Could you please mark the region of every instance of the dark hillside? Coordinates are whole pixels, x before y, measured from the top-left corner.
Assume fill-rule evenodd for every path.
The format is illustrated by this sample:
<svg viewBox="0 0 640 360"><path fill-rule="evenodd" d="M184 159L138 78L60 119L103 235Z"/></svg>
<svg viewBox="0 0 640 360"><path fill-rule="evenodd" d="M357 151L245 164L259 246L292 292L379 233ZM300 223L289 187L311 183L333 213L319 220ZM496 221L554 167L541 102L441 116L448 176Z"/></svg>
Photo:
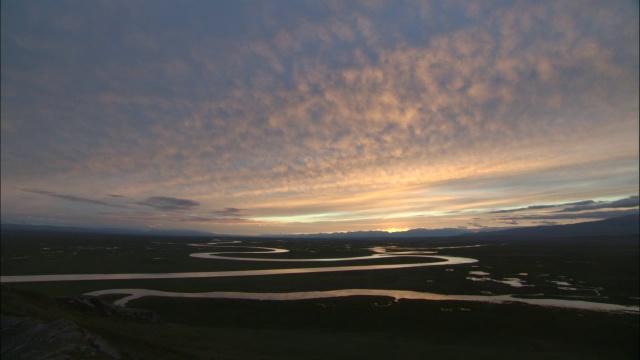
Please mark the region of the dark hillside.
<svg viewBox="0 0 640 360"><path fill-rule="evenodd" d="M499 237L514 236L537 237L564 237L587 236L635 235L640 234L640 223L638 214L624 216L595 221L566 225L541 226L509 229L500 231L476 234L482 236L495 236Z"/></svg>

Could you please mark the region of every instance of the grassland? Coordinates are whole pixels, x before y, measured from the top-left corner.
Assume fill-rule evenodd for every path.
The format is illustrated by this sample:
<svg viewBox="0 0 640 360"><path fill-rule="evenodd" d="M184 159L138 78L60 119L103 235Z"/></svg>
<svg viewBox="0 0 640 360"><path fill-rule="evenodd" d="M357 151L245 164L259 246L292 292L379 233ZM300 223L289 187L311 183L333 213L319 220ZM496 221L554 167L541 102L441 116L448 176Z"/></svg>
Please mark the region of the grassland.
<svg viewBox="0 0 640 360"><path fill-rule="evenodd" d="M638 359L638 314L622 314L528 306L519 304L491 304L479 302L394 300L386 297L352 297L279 302L275 301L165 298L147 297L132 301L129 306L154 310L164 321L162 325L138 323L85 314L60 307L48 296L73 296L96 290L115 288L141 288L186 292L215 291L281 292L359 288L409 290L448 294L518 294L531 297L542 292L547 297L638 305L639 258L637 237L616 237L545 239L494 239L488 238L321 241L308 240L245 239L242 245L287 248L290 252L277 256L314 258L366 256L372 246L439 248L439 254L479 259L477 264L350 272L204 279L13 283L10 297L3 288L2 314L26 315L50 321L59 318L68 318L106 338L131 358L204 359L456 359L460 358L495 359ZM192 247L189 243L207 243L209 238L103 236L79 234L22 234L2 237L2 275L81 273L123 273L213 271L278 268L291 264L215 260L189 258L190 253L209 250ZM527 286L518 288L496 281L469 281L469 271L484 271L494 280L517 277ZM294 263L293 267L318 266L323 264ZM34 291L43 295L33 295L22 291Z"/></svg>

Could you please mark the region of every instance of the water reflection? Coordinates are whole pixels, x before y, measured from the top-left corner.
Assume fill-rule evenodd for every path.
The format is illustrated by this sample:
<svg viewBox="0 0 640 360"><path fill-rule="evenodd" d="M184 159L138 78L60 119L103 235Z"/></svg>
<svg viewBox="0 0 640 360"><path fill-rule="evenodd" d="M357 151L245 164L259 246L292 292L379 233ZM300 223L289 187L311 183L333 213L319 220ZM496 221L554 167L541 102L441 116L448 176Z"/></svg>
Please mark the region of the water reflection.
<svg viewBox="0 0 640 360"><path fill-rule="evenodd" d="M281 269L253 270L202 272L162 273L113 274L77 274L43 275L1 276L0 282L4 283L27 282L81 281L100 280L154 279L202 278L275 275L332 272L347 271L357 271L406 268L474 263L479 260L469 258L442 256L428 256L431 258L437 258L443 260L438 262L398 264L372 265L350 266L318 267Z"/></svg>
<svg viewBox="0 0 640 360"><path fill-rule="evenodd" d="M238 248L259 249L264 251L234 251L212 252L195 253L188 255L197 258L224 260L247 261L276 262L331 262L344 261L367 260L383 258L406 257L427 257L426 254L433 254L436 252L415 248L406 248L407 251L396 251L396 246L381 247L383 246L368 248L375 254L365 256L336 258L262 258L248 257L226 256L232 254L266 254L285 253L290 251L286 249L248 246L221 246L218 244L225 244L240 243L240 241L234 241L232 242L212 242L205 244L188 244L189 246L204 247L227 248ZM395 250L390 252L389 249ZM432 258L435 256L427 256Z"/></svg>
<svg viewBox="0 0 640 360"><path fill-rule="evenodd" d="M494 303L503 303L516 302L539 306L580 309L585 310L631 313L638 313L640 307L572 300L519 298L512 295L494 295L490 296L478 295L448 295L422 292L399 290L367 289L349 289L325 291L292 292L284 293L259 293L237 292L205 292L193 293L171 292L143 289L113 289L90 292L86 294L95 296L119 294L128 295L116 301L115 305L125 305L132 300L147 296L187 298L236 299L284 301L300 300L352 296L382 296L394 298L396 301L400 299L466 301Z"/></svg>
<svg viewBox="0 0 640 360"><path fill-rule="evenodd" d="M240 243L240 240L230 242L214 242L206 244L188 244L188 246L226 248L246 248L261 251L219 252L193 253L191 257L222 260L247 261L303 262L365 260L387 258L406 257L436 259L442 260L435 262L421 262L401 264L319 267L255 270L199 272L163 273L104 274L77 274L43 275L0 276L0 282L4 283L23 282L85 281L98 280L156 279L203 278L275 275L313 273L351 271L394 269L431 266L450 265L474 263L479 260L468 258L437 255L426 255L433 253L429 251L418 250L404 251L388 251L388 249L395 249L395 247L386 248L382 247L371 248L374 254L366 256L339 258L300 259L275 259L227 256L219 254L271 254L289 252L285 249L247 246L220 246L220 244L233 244Z"/></svg>
<svg viewBox="0 0 640 360"><path fill-rule="evenodd" d="M241 257L229 256L235 254L273 254L289 252L285 249L237 245L225 246L220 244L237 244L241 241L221 241L204 244L188 244L193 247L244 248L258 251L240 251L202 252L190 254L190 257L221 260L244 261L303 262L332 262L402 257L421 258L440 261L432 262L418 262L402 264L392 264L348 266L314 267L279 269L199 272L163 273L97 274L26 275L22 276L0 276L0 283L24 282L86 281L103 280L156 279L202 278L274 275L393 269L477 263L477 259L439 255L434 255L433 251L417 248L406 248L400 249L395 246L369 248L373 255L344 258L293 259ZM245 299L262 300L299 300L360 295L371 296L384 296L399 299L473 301L496 303L517 302L533 305L570 308L590 310L638 313L638 307L573 300L519 298L512 295L449 295L401 290L349 289L326 291L292 292L286 293L207 292L191 293L169 292L145 289L111 289L91 292L87 295L127 294L115 304L124 305L134 299L146 296L154 296L188 298ZM478 271L472 271L468 274L482 276L482 278L466 277L469 281L498 281L486 277L489 273ZM517 287L523 286L520 279L509 278L499 281Z"/></svg>

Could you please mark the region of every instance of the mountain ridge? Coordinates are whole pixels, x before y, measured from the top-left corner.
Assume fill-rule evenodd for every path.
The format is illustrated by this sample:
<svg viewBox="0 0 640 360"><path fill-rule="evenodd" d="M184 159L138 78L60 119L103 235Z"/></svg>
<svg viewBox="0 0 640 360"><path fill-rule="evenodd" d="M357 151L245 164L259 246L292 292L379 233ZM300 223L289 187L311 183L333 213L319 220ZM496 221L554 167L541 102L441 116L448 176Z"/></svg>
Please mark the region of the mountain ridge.
<svg viewBox="0 0 640 360"><path fill-rule="evenodd" d="M1 231L23 231L91 233L141 235L150 236L208 236L237 237L244 238L249 237L272 238L276 237L293 238L300 238L331 239L335 238L356 239L381 238L405 238L438 237L483 236L528 236L551 237L597 235L619 235L640 234L639 215L634 214L572 224L560 225L545 225L526 227L517 227L505 229L489 228L474 230L455 228L448 228L434 229L418 228L392 233L378 230L307 234L267 234L255 236L223 234L192 230L174 229L160 229L142 230L118 228L95 228L73 227L50 225L40 225L5 223L0 224Z"/></svg>

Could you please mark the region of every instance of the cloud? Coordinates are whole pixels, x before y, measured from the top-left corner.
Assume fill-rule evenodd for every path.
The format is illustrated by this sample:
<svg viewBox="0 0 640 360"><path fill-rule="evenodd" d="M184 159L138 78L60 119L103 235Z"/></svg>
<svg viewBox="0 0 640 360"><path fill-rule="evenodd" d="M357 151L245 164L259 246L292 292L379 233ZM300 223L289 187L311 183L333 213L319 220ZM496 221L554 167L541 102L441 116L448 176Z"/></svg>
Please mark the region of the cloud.
<svg viewBox="0 0 640 360"><path fill-rule="evenodd" d="M595 203L595 201L593 200L585 200L583 201L574 202L565 204L562 205L567 206L572 205L570 206L579 205L587 205Z"/></svg>
<svg viewBox="0 0 640 360"><path fill-rule="evenodd" d="M98 200L72 195L64 194L60 194L53 192L45 190L35 189L22 189L23 191L40 194L47 195L51 197L58 198L73 202L91 204L111 207L126 208L126 206L122 205L106 203L106 202Z"/></svg>
<svg viewBox="0 0 640 360"><path fill-rule="evenodd" d="M114 206L114 205L106 203L102 201L85 198L72 195L56 194L51 194L50 196L76 202L94 204L108 206Z"/></svg>
<svg viewBox="0 0 640 360"><path fill-rule="evenodd" d="M627 210L594 211L590 212L570 213L550 213L535 215L526 215L502 218L502 220L513 220L517 221L524 220L558 220L562 219L566 220L589 219L604 219L614 217L636 214L638 214L638 209L629 209Z"/></svg>
<svg viewBox="0 0 640 360"><path fill-rule="evenodd" d="M499 210L488 212L491 213L509 213L522 211L531 210L537 210L551 208L560 206L562 205L534 205L522 208Z"/></svg>
<svg viewBox="0 0 640 360"><path fill-rule="evenodd" d="M173 221L187 223L195 223L218 224L232 225L247 224L254 225L261 224L261 222L255 221L249 219L241 218L228 217L222 218L215 218L199 216L191 216L179 218Z"/></svg>
<svg viewBox="0 0 640 360"><path fill-rule="evenodd" d="M556 225L559 223L555 221L550 221L546 220L544 221L534 221L531 223L537 224L546 225L550 226L552 225Z"/></svg>
<svg viewBox="0 0 640 360"><path fill-rule="evenodd" d="M201 209L204 216L246 218L240 207L262 216L309 216L331 213L337 222L347 217L422 216L453 210L493 211L497 214L551 210L555 201L637 193L638 125L638 33L637 4L632 2L584 3L543 1L494 3L485 5L422 3L294 2L203 4L186 7L104 2L60 6L15 1L2 8L2 156L3 210L14 208L5 187L57 188L59 198L74 202L99 201L65 194L70 192L142 199L136 204L163 211ZM237 207L214 211L214 204L232 204ZM565 207L594 205L576 202ZM169 193L176 198L153 197Z"/></svg>
<svg viewBox="0 0 640 360"><path fill-rule="evenodd" d="M216 211L211 212L211 214L215 214L214 215L226 217L231 216L237 216L245 211L245 209L233 208L234 207L229 207L222 210Z"/></svg>
<svg viewBox="0 0 640 360"><path fill-rule="evenodd" d="M194 208L200 205L200 203L191 200L168 197L158 196L153 196L155 197L150 197L143 201L136 202L136 204L142 205L154 208L158 210L168 211L183 210L189 210Z"/></svg>
<svg viewBox="0 0 640 360"><path fill-rule="evenodd" d="M501 218L503 219L496 219L495 221L499 223L502 223L512 225L516 225L518 224L518 220L514 219L507 219Z"/></svg>
<svg viewBox="0 0 640 360"><path fill-rule="evenodd" d="M50 191L38 189L20 189L23 191L40 194L47 195L54 195L55 193Z"/></svg>
<svg viewBox="0 0 640 360"><path fill-rule="evenodd" d="M473 227L480 228L486 228L487 226L477 223L467 223L467 225L469 225Z"/></svg>
<svg viewBox="0 0 640 360"><path fill-rule="evenodd" d="M122 213L102 213L101 215L107 219L114 220L131 220L144 223L151 222L158 224L182 223L220 225L256 225L265 224L265 223L249 219L234 217L213 217L194 215L172 214L138 213L130 213L126 214Z"/></svg>
<svg viewBox="0 0 640 360"><path fill-rule="evenodd" d="M510 213L524 211L531 211L555 208L564 208L556 211L559 212L574 212L586 210L592 210L608 208L619 208L638 207L640 203L637 195L621 199L610 201L601 201L587 200L575 202L550 205L534 205L520 208L490 211L491 214Z"/></svg>
<svg viewBox="0 0 640 360"><path fill-rule="evenodd" d="M592 210L610 208L630 208L634 207L636 208L640 206L639 196L635 195L626 198L613 201L586 202L576 203L572 206L562 209L557 212L574 212L588 210Z"/></svg>
<svg viewBox="0 0 640 360"><path fill-rule="evenodd" d="M255 19L258 24L273 21L283 26L277 33L287 35L289 47L314 49L316 44L328 42L317 35L329 31L332 47L318 47L317 53L294 52L290 59L277 51L277 37L257 37L255 41L230 45L229 56L213 47L200 47L200 41L216 43L214 39L185 40L177 43L191 57L177 58L172 52L160 53L163 62L178 60L202 72L203 77L192 78L194 93L184 93L186 83L173 87L142 88L138 85L165 74L145 62L122 64L111 58L113 73L104 74L119 92L99 91L100 104L109 114L106 143L118 144L91 151L91 142L79 144L89 157L71 166L80 171L98 174L119 171L147 172L149 168L161 168L169 177L188 182L195 177L206 177L213 182L223 183L245 177L239 164L252 169L255 175L245 179L247 187L270 187L277 183L296 186L301 178L324 182L337 178L356 180L384 175L380 168L402 173L409 164L418 162L439 165L436 159L474 151L485 152L488 147L513 149L510 139L526 138L523 134L544 140L548 122L561 122L560 117L535 121L528 118L529 96L545 102L550 88L544 81L529 81L530 74L537 72L539 60L546 59L550 67L585 67L594 58L553 52L564 42L578 42L567 34L576 29L554 22L554 37L533 37L527 29L519 29L513 19L526 13L528 23L536 25L557 9L546 4L534 7L531 15L516 6L500 8L496 15L473 19L467 23L424 24L425 29L417 32L410 24L422 24L424 11L411 7L395 11L403 20L392 37L376 27L365 31L365 23L377 23L392 29L384 9L369 9L354 5L347 10L329 6L323 10L324 17L312 17L304 5L289 10L305 20ZM222 93L204 83L218 84L227 80L220 72L222 64L229 65L231 73L238 75L246 71L248 79L264 79L264 86L241 82ZM155 121L143 126L124 120L137 114ZM383 40L369 55L357 42ZM80 123L92 113L87 105L70 123ZM497 24L501 32L492 42L486 24ZM415 44L411 36L421 32L429 33L429 41ZM81 128L64 127L70 137ZM214 133L224 133L227 137L209 141ZM131 115L123 110L134 107L140 111ZM444 12L452 17L465 8ZM193 26L202 26L200 17L195 16ZM204 98L198 96L198 91L214 93ZM205 173L214 168L224 169L219 173ZM286 68L282 75L272 69ZM592 82L589 78L567 80ZM463 143L468 150L455 150ZM278 86L283 83L290 83L292 88ZM158 88L169 93L155 94ZM584 98L583 89L575 95ZM522 95L524 82L528 93ZM270 171L277 167L288 171ZM117 134L131 134L123 139Z"/></svg>

